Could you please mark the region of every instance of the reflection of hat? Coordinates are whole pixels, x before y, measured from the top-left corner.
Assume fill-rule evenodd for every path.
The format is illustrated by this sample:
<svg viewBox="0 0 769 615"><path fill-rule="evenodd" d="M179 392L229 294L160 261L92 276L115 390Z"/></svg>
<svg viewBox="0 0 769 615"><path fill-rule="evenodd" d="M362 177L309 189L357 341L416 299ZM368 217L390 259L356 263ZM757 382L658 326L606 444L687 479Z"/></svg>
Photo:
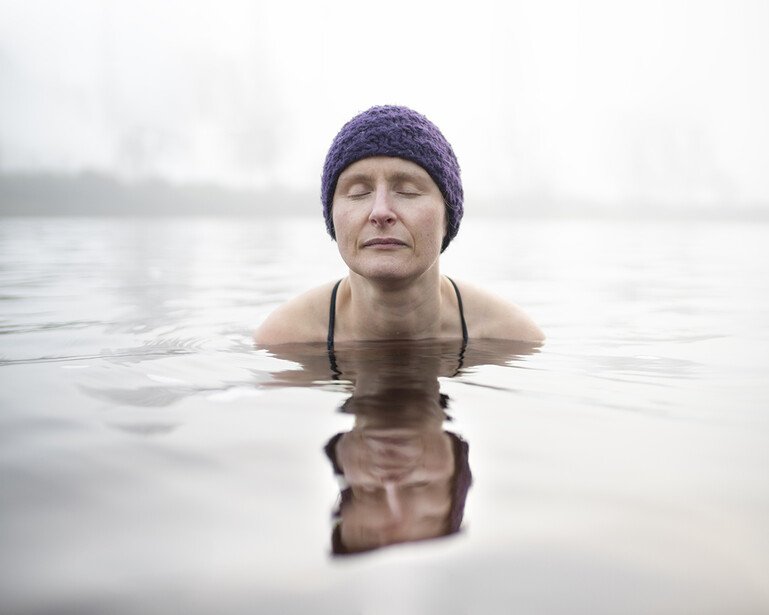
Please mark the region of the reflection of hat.
<svg viewBox="0 0 769 615"><path fill-rule="evenodd" d="M449 431L445 431L451 440L454 457L454 471L451 484L451 503L446 526L445 536L457 533L462 523L467 495L472 482L472 475L469 464L469 447L466 441L459 436ZM336 449L338 442L345 433L337 433L325 444L324 451L331 463L335 474L339 477L343 475L342 469L337 460ZM342 541L341 534L341 526L337 522L332 534L332 552L336 555L341 555L349 553ZM352 490L347 486L341 493L341 506L349 501L352 496ZM335 516L339 516L341 512L341 508L335 512Z"/></svg>
<svg viewBox="0 0 769 615"><path fill-rule="evenodd" d="M443 241L442 251L457 233L463 213L463 191L457 159L450 145L436 125L422 115L406 107L389 105L372 107L348 121L336 136L327 154L323 170L321 193L324 215L328 232L335 239L335 233L331 212L334 193L339 175L351 164L362 159L377 156L388 156L402 158L416 163L427 172L439 188L444 198L448 229Z"/></svg>

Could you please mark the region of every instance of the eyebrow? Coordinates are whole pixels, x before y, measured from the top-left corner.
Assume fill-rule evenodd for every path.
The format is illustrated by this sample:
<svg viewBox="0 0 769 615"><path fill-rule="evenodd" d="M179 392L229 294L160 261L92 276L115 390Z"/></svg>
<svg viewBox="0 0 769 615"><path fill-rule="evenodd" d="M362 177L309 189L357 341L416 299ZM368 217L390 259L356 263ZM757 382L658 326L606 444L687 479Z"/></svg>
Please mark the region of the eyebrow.
<svg viewBox="0 0 769 615"><path fill-rule="evenodd" d="M415 172L403 171L399 171L386 176L387 180L396 182L403 181L411 181L417 183L424 182L429 175ZM345 186L348 186L357 182L361 182L370 181L373 175L369 173L360 172L352 175L341 177L339 179L339 183Z"/></svg>
<svg viewBox="0 0 769 615"><path fill-rule="evenodd" d="M397 172L388 177L392 181L406 181L421 182L426 180L427 174L423 174L415 172Z"/></svg>
<svg viewBox="0 0 769 615"><path fill-rule="evenodd" d="M337 184L344 185L348 185L354 183L360 182L364 182L370 180L370 175L363 173L356 173L356 174L345 176L340 176Z"/></svg>

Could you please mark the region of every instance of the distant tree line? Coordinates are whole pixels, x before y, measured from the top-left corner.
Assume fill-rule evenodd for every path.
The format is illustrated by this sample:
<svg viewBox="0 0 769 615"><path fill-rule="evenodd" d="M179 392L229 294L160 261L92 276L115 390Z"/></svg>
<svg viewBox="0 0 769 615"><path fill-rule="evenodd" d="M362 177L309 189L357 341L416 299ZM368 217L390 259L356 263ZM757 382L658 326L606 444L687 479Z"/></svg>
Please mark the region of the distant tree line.
<svg viewBox="0 0 769 615"><path fill-rule="evenodd" d="M36 172L32 173L0 173L0 215L260 215L317 213L320 207L319 196L273 188L266 190L241 190L228 188L213 184L176 184L160 179L150 179L132 182L123 181L110 175L94 172L85 172L75 175Z"/></svg>
<svg viewBox="0 0 769 615"><path fill-rule="evenodd" d="M320 195L278 187L260 190L240 190L213 184L177 184L159 178L128 182L104 173L84 172L76 175L50 172L0 173L0 216L71 215L125 215L148 216L178 215L217 216L320 215ZM498 215L518 217L557 218L570 217L631 218L732 219L769 220L769 203L762 202L704 203L631 201L619 202L596 202L539 194L500 195L497 199L468 199L465 204L467 211L480 215Z"/></svg>

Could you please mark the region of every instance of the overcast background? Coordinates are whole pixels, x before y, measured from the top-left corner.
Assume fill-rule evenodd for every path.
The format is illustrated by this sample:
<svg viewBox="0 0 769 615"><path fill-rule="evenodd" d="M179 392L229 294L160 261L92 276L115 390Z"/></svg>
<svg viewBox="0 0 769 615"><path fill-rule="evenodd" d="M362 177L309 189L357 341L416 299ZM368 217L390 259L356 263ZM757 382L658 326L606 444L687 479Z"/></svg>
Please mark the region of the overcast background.
<svg viewBox="0 0 769 615"><path fill-rule="evenodd" d="M620 210L651 206L693 212L703 208L769 213L769 1L642 1L420 2L415 0L368 3L335 0L328 2L0 0L0 172L6 178L23 173L79 174L86 170L136 183L153 177L176 184L214 184L227 189L300 193L317 198L322 161L330 141L346 119L374 104L394 103L412 106L436 122L452 143L462 165L466 197L508 208L549 202L600 204Z"/></svg>

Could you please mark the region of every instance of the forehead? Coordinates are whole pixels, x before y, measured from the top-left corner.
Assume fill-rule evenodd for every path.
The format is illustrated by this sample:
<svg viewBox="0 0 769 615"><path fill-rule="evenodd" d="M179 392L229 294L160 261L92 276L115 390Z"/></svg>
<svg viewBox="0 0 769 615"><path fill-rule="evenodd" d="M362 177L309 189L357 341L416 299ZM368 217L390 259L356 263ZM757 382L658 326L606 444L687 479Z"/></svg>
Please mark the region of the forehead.
<svg viewBox="0 0 769 615"><path fill-rule="evenodd" d="M348 178L364 176L375 177L383 177L387 178L391 177L412 176L416 179L432 180L429 175L422 167L415 163L405 159L394 157L377 156L359 160L348 166L340 175L338 181L343 181Z"/></svg>

